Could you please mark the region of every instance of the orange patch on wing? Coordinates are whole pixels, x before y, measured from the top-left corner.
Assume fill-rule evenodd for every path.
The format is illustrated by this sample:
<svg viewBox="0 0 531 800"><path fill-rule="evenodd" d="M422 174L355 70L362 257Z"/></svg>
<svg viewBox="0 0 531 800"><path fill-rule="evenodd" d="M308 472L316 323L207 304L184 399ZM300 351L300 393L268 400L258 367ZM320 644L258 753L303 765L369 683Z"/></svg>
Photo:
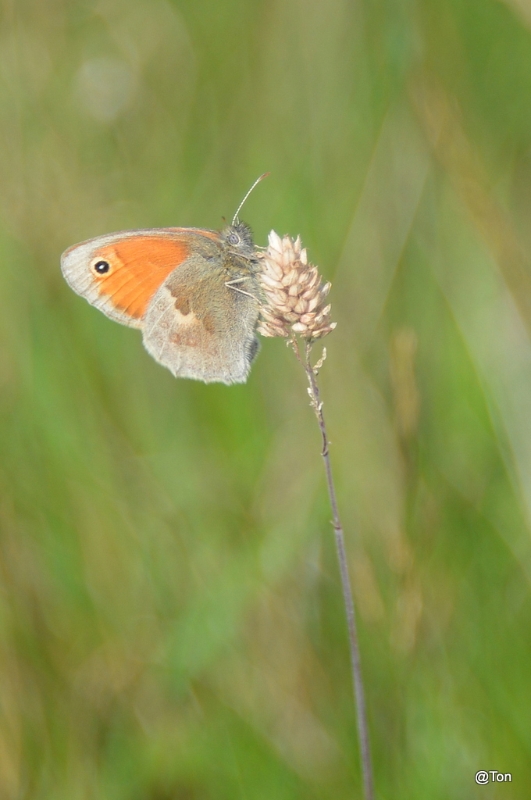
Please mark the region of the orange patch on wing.
<svg viewBox="0 0 531 800"><path fill-rule="evenodd" d="M108 261L111 268L107 274L99 275L95 272L94 277L99 287L100 294L108 296L116 308L136 319L141 319L144 315L151 299L168 275L189 256L190 248L188 242L167 237L145 235L128 237L115 243L101 247L94 254L91 260L92 265L98 260Z"/></svg>

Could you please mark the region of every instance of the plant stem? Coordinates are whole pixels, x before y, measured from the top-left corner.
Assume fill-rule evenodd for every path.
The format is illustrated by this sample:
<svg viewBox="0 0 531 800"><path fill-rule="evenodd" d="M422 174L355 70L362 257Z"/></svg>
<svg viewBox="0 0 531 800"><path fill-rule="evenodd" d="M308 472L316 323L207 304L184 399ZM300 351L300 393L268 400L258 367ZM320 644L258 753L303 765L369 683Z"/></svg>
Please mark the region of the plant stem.
<svg viewBox="0 0 531 800"><path fill-rule="evenodd" d="M296 346L296 355L303 365L308 379L311 404L318 422L322 438L322 449L321 454L324 462L329 499L332 512L337 554L339 564L344 602L348 628L352 677L355 700L358 734L360 745L360 754L365 800L374 800L374 787L366 709L365 695L362 677L361 664L354 603L348 569L343 529L340 519L329 453L329 443L316 375L326 353L315 369L311 364L310 357L312 342L306 342L305 358L302 362L298 346Z"/></svg>

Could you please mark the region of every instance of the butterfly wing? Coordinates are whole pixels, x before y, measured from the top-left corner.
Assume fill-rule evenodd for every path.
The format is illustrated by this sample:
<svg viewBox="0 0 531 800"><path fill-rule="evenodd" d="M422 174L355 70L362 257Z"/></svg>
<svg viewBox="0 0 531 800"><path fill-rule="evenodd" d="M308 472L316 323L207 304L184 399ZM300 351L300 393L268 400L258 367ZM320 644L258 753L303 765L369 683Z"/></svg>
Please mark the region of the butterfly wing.
<svg viewBox="0 0 531 800"><path fill-rule="evenodd" d="M198 247L209 252L213 258L219 250L219 232L189 228L169 228L126 231L98 237L69 248L61 257L61 266L64 277L74 291L82 296L113 320L131 327L141 328L145 314L153 297L171 272L183 264Z"/></svg>
<svg viewBox="0 0 531 800"><path fill-rule="evenodd" d="M112 319L125 325L142 329L144 344L149 353L176 376L194 378L208 382L217 381L229 384L245 381L258 347L255 331L258 315L258 286L251 270L243 285L230 284L231 272L224 260L220 233L204 229L169 228L119 232L99 237L69 248L61 258L62 272L70 287Z"/></svg>
<svg viewBox="0 0 531 800"><path fill-rule="evenodd" d="M245 382L258 347L255 331L259 311L253 276L249 276L243 292L234 286L227 285L227 275L220 264L200 253L193 253L180 268L173 271L156 293L146 312L143 327L144 344L149 353L176 376L198 379L207 382L223 382L227 384Z"/></svg>

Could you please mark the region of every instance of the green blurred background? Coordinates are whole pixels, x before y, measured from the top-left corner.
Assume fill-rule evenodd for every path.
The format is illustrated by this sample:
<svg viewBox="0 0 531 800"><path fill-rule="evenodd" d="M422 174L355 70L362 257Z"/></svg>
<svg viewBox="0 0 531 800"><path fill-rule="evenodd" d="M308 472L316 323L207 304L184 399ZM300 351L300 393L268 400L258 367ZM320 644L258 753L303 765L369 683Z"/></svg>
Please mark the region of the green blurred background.
<svg viewBox="0 0 531 800"><path fill-rule="evenodd" d="M320 374L359 619L378 798L392 800L531 797L531 10L524 0L38 0L1 0L0 53L0 797L4 800L302 800L361 797L344 618L316 428L300 368L280 340L265 340L247 385L230 387L176 380L144 353L138 333L114 324L71 292L60 275L59 256L73 242L118 229L175 225L219 228L260 172L270 171L241 214L264 245L269 229L298 234L333 286L331 298L338 329L326 342L329 356ZM513 772L512 784L475 787L477 769Z"/></svg>

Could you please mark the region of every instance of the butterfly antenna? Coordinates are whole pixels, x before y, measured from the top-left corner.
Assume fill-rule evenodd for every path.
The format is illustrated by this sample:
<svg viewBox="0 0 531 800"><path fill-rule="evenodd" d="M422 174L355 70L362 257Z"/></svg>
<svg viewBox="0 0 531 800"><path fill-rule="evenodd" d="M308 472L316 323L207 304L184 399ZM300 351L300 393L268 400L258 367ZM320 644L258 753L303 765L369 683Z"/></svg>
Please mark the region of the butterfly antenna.
<svg viewBox="0 0 531 800"><path fill-rule="evenodd" d="M270 172L266 172L257 178L250 188L247 192L240 204L234 216L232 221L232 225L235 225L238 221L238 215L249 196L258 184L264 179L269 176Z"/></svg>

